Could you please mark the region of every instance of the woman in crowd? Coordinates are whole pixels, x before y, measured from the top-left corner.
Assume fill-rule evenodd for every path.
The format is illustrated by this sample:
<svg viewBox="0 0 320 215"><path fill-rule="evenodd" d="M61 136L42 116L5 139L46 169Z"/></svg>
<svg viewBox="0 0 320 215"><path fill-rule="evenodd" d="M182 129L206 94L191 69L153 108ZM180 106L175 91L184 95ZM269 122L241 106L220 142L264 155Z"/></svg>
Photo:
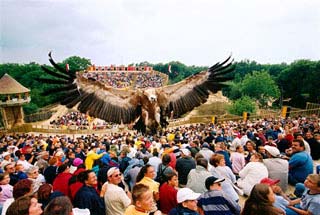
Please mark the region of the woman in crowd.
<svg viewBox="0 0 320 215"><path fill-rule="evenodd" d="M41 204L39 203L38 202L37 198L36 198L32 195L25 195L27 196L23 196L15 200L9 207L6 213L6 215L41 215L43 211L41 208Z"/></svg>
<svg viewBox="0 0 320 215"><path fill-rule="evenodd" d="M264 178L268 177L268 171L266 167L263 163L262 155L258 153L254 153L256 154L252 154L250 161L239 173L240 178L237 181L237 185L241 188L242 188L245 195L249 195L254 185L258 183Z"/></svg>
<svg viewBox="0 0 320 215"><path fill-rule="evenodd" d="M168 214L171 209L177 206L177 195L178 189L177 191L178 183L178 177L176 173L173 172L166 175L166 179L167 181L161 185L159 193L159 201L160 209L163 214Z"/></svg>
<svg viewBox="0 0 320 215"><path fill-rule="evenodd" d="M240 215L280 215L285 214L281 209L277 208L272 205L275 201L275 196L270 186L269 186L265 184L256 184L253 188L248 199L246 201L243 209Z"/></svg>
<svg viewBox="0 0 320 215"><path fill-rule="evenodd" d="M0 173L0 186L2 190L0 197L0 212L2 211L3 205L6 200L12 198L13 196L13 186L9 184L10 182L10 177L8 173Z"/></svg>

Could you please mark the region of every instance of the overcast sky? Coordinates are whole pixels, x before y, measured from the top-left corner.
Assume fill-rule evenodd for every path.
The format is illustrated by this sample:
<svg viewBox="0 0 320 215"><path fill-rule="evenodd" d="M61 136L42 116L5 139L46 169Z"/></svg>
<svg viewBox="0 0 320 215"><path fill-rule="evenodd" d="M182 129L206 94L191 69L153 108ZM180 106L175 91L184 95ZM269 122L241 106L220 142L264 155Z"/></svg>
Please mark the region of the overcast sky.
<svg viewBox="0 0 320 215"><path fill-rule="evenodd" d="M90 59L93 64L99 65L122 64L136 63L146 61L153 63L167 63L171 61L179 61L188 65L209 66L216 62L225 59L231 52L236 62L245 59L254 60L260 63L272 63L291 62L298 59L320 60L320 0L314 0L0 0L0 22L1 26L0 51L0 63L23 63L36 62L42 64L49 64L47 54L52 49L54 60L61 61L70 56L78 56Z"/></svg>

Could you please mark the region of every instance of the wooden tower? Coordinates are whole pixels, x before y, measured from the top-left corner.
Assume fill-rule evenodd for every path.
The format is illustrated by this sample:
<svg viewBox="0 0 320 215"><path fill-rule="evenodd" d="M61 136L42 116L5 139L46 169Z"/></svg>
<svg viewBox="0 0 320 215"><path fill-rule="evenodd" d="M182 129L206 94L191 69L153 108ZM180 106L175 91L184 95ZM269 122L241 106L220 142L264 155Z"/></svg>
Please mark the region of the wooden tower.
<svg viewBox="0 0 320 215"><path fill-rule="evenodd" d="M24 124L24 115L22 105L30 102L31 99L29 94L30 90L19 83L8 74L4 74L0 80L0 108L4 127L7 129L11 129L15 125Z"/></svg>

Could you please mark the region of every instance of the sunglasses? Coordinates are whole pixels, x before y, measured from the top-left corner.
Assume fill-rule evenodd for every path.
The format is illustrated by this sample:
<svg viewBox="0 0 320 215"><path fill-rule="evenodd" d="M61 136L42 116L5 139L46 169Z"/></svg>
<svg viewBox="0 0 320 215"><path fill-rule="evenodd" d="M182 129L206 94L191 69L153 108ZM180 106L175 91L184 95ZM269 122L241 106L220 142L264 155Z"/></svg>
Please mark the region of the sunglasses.
<svg viewBox="0 0 320 215"><path fill-rule="evenodd" d="M114 177L118 177L121 176L121 173L114 175Z"/></svg>

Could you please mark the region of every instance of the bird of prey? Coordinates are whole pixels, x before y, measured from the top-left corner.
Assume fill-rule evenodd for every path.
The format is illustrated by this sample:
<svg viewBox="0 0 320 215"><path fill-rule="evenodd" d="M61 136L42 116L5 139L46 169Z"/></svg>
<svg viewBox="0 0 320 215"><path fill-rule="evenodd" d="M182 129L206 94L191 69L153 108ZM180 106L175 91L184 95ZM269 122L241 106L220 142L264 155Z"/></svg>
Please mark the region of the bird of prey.
<svg viewBox="0 0 320 215"><path fill-rule="evenodd" d="M236 68L230 55L224 62L219 62L212 66L206 71L196 73L177 83L156 88L136 89L131 89L115 88L104 84L100 82L83 77L82 72L76 72L68 71L53 60L50 51L49 56L49 60L54 69L42 66L42 69L53 78L38 78L39 82L52 84L53 87L46 91L45 94L60 92L64 93L64 99L61 100L61 104L65 105L69 108L76 106L79 111L104 120L108 122L129 124L134 122L134 128L142 132L150 132L154 133L158 130L168 125L167 119L170 117L177 118L198 106L206 102L210 93L215 93L225 86L225 82L233 78L229 74Z"/></svg>

